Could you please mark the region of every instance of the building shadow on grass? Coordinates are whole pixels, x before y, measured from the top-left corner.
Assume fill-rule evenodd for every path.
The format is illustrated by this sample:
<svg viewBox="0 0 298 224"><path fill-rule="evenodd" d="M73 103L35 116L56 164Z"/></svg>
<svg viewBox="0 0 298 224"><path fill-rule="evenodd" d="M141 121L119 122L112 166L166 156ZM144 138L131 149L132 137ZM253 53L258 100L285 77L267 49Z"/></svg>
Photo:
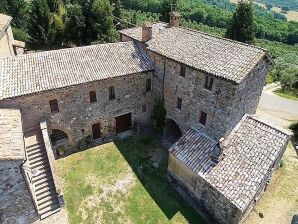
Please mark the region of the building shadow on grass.
<svg viewBox="0 0 298 224"><path fill-rule="evenodd" d="M144 187L151 197L170 221L179 211L189 223L205 223L202 217L189 206L168 181L166 177L167 159L167 150L163 147L161 137L156 134L151 135L131 137L130 139L118 140L114 142L121 154L126 160Z"/></svg>

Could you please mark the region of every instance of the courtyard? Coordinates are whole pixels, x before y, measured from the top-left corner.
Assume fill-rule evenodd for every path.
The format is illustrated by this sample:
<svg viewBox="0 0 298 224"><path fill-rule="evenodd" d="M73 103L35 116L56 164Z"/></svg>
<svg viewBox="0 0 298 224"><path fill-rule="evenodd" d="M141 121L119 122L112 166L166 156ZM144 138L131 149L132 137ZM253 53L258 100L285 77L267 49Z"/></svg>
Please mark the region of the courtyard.
<svg viewBox="0 0 298 224"><path fill-rule="evenodd" d="M203 219L190 207L186 203L169 183L166 178L167 154L166 150L164 149L158 136L144 136L140 137L134 137L124 140L119 140L105 144L80 152L71 155L61 159L57 160L58 166L58 172L62 181L66 206L68 217L70 223L180 223L204 223Z"/></svg>

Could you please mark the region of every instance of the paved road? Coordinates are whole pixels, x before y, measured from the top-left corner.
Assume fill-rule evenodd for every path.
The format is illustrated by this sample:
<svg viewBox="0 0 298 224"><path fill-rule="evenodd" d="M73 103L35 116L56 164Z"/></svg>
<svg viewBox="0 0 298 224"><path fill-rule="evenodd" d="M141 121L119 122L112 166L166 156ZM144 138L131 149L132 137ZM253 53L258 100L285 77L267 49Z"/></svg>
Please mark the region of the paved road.
<svg viewBox="0 0 298 224"><path fill-rule="evenodd" d="M279 112L285 114L293 115L295 116L297 115L298 117L298 101L288 100L278 96L274 94L269 91L263 91L263 93L261 97L259 105L259 109L275 112Z"/></svg>
<svg viewBox="0 0 298 224"><path fill-rule="evenodd" d="M272 93L272 91L268 90L267 91L263 91L259 104L257 111L257 115L261 118L262 118L272 123L285 128L288 128L290 124L291 124L298 121L298 102L282 98Z"/></svg>

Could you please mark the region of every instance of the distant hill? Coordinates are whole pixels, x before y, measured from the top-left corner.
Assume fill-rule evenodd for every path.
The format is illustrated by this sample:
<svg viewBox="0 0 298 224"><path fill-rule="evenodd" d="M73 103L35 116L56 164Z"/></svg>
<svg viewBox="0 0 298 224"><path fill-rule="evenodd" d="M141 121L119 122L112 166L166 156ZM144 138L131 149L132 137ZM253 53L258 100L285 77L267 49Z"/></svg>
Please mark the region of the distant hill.
<svg viewBox="0 0 298 224"><path fill-rule="evenodd" d="M264 3L265 4L274 6L282 8L283 7L287 7L291 10L293 10L298 11L298 1L296 0L256 0L256 2Z"/></svg>

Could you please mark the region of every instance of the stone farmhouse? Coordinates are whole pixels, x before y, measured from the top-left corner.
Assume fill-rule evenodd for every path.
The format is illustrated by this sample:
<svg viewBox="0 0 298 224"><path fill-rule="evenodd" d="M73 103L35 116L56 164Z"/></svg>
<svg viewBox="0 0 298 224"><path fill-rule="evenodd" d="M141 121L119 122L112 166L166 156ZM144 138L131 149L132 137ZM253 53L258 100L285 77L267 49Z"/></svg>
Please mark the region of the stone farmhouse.
<svg viewBox="0 0 298 224"><path fill-rule="evenodd" d="M266 188L273 171L277 168L291 135L288 131L267 123L254 116L268 71L273 61L264 49L199 32L179 27L180 17L179 13L172 12L170 23L153 23L120 31L121 42L104 44L4 57L0 57L0 172L0 201L4 201L0 206L0 222L7 223L43 219L60 210L63 205L63 195L55 166L56 151L62 147L69 153L85 147L87 143L94 144L109 141L118 136L129 135L135 127L153 125L152 115L155 97L164 97L167 116L164 133L166 145L169 149L168 168L169 180L193 198L203 211L211 217L214 222L223 223L238 223L244 219ZM14 201L20 201L16 210Z"/></svg>

